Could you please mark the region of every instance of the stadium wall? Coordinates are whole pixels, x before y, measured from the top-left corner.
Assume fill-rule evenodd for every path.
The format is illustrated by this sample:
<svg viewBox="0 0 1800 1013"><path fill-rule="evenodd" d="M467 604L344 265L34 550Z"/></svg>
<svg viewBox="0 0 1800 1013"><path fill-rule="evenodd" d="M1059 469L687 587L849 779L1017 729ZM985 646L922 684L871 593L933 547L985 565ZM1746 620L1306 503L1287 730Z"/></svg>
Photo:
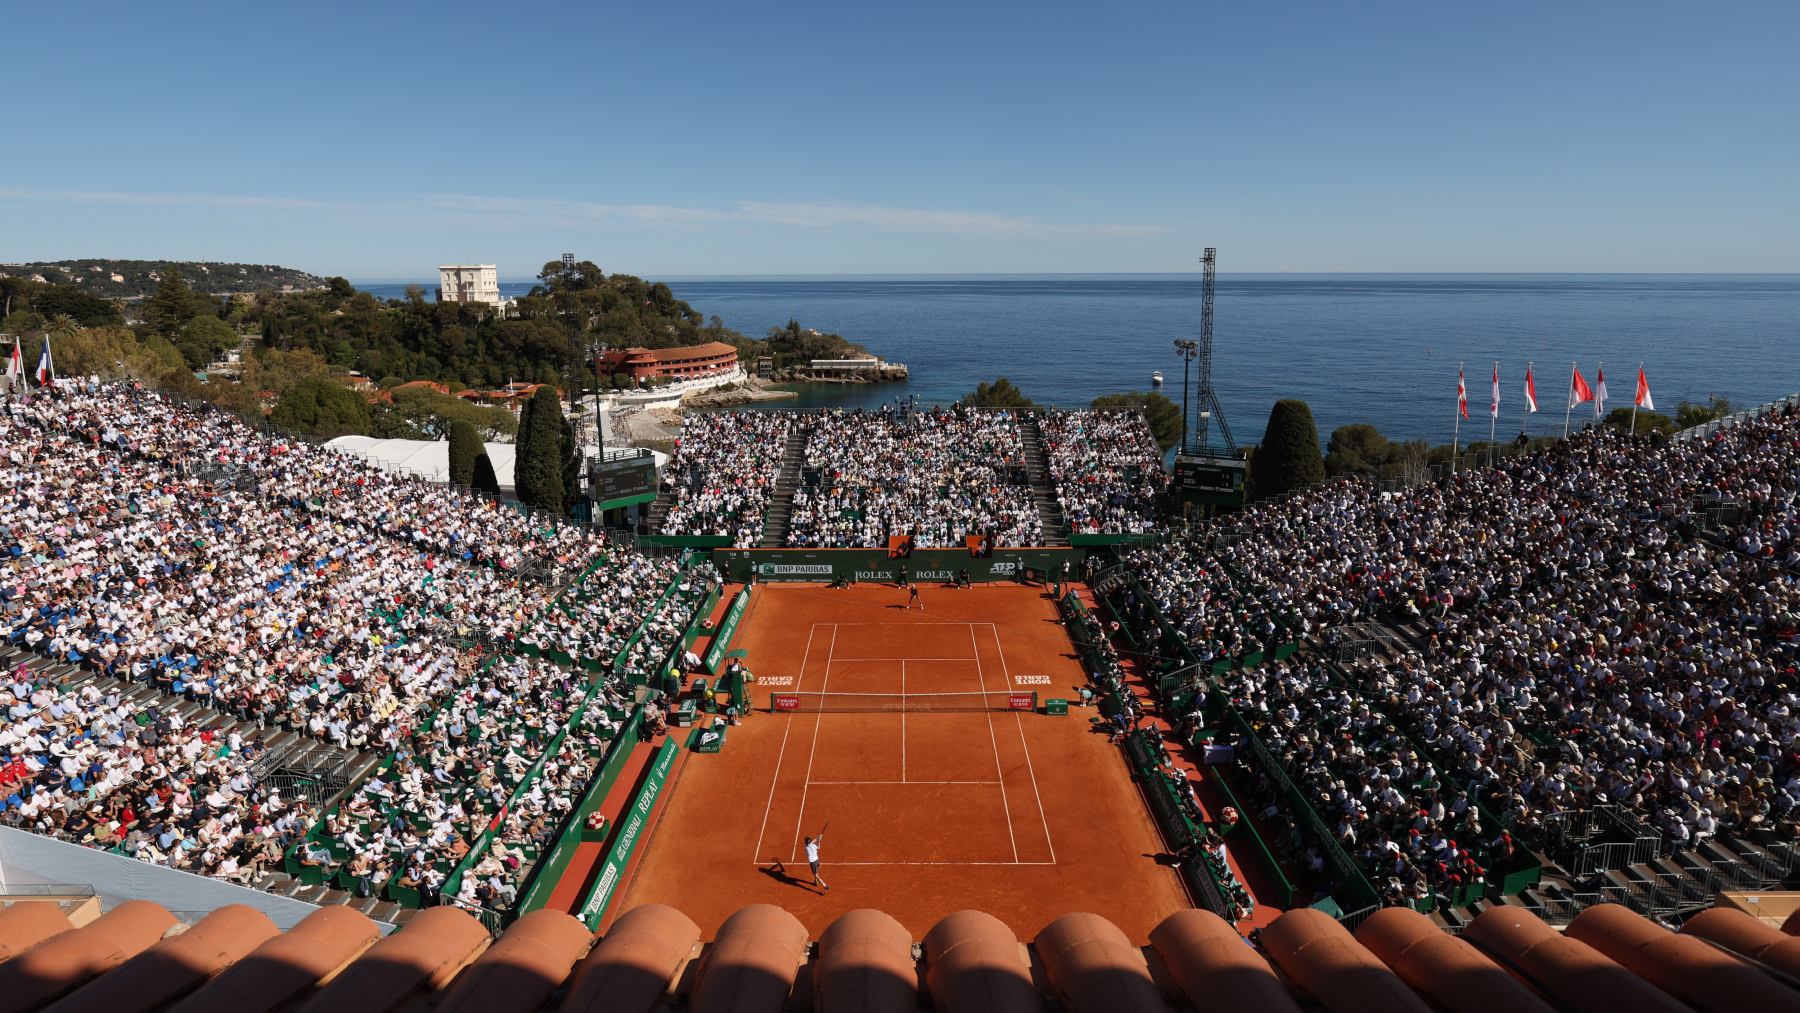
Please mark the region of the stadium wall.
<svg viewBox="0 0 1800 1013"><path fill-rule="evenodd" d="M617 781L638 740L643 711L640 707L635 709L607 749L598 774L591 781L580 803L568 818L556 844L550 853L540 860L531 884L524 894L517 911L521 915L544 907L561 878L567 871L575 854L587 833L587 820L600 806Z"/></svg>
<svg viewBox="0 0 1800 1013"><path fill-rule="evenodd" d="M288 930L317 909L315 905L196 874L155 865L126 856L98 850L11 828L0 827L0 883L10 886L34 885L47 883L92 885L105 910L132 899L151 900L185 920L188 913L197 917L229 904L243 904L266 914L280 929Z"/></svg>
<svg viewBox="0 0 1800 1013"><path fill-rule="evenodd" d="M721 549L713 551L713 563L727 580L735 582L829 582L840 581L892 583L903 568L911 582L938 583L953 581L965 570L971 582L1023 581L1030 571L1055 579L1066 562L1072 576L1080 576L1087 552L1077 548L1040 548L998 548L988 557L973 557L964 549L915 549L909 558L891 559L885 549Z"/></svg>

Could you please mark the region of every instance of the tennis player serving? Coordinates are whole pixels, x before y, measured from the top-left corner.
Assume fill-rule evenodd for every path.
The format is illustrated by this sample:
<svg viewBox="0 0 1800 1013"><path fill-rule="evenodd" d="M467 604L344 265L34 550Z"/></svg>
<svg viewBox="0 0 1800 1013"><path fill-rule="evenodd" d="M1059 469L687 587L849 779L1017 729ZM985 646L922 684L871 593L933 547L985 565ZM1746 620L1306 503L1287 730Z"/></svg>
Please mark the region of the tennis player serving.
<svg viewBox="0 0 1800 1013"><path fill-rule="evenodd" d="M825 833L824 829L815 837L808 837L805 841L805 852L814 880L814 885L820 887L823 892L828 892L830 888L820 875L820 849Z"/></svg>

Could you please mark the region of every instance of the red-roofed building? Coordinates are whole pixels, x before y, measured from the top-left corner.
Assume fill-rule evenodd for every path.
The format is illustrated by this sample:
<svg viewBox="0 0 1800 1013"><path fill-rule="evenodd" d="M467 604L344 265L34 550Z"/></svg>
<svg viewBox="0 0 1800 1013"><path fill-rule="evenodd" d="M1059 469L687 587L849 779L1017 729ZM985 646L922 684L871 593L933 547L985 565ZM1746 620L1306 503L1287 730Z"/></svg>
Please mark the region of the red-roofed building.
<svg viewBox="0 0 1800 1013"><path fill-rule="evenodd" d="M735 346L719 342L711 342L698 346L656 349L637 347L608 351L601 358L602 367L608 372L627 374L635 383L657 378L683 380L726 373L737 366L738 356Z"/></svg>

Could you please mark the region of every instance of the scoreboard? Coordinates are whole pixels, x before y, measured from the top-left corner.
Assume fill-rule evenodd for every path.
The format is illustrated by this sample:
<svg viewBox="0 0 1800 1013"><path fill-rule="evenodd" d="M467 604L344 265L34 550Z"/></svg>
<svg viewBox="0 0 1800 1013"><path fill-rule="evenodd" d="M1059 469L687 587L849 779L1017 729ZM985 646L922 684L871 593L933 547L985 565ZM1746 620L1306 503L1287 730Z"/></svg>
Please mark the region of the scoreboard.
<svg viewBox="0 0 1800 1013"><path fill-rule="evenodd" d="M654 456L646 450L637 455L605 458L594 462L590 495L599 511L655 500L657 493L657 476Z"/></svg>
<svg viewBox="0 0 1800 1013"><path fill-rule="evenodd" d="M1238 457L1206 454L1177 454L1170 489L1177 501L1223 505L1241 505L1244 499L1247 462Z"/></svg>

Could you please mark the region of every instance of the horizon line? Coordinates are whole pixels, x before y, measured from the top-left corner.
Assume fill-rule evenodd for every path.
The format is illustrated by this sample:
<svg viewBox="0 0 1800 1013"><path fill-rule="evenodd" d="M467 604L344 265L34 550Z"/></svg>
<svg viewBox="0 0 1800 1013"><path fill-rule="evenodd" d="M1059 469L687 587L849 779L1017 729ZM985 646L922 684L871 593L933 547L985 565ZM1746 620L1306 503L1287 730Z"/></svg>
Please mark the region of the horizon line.
<svg viewBox="0 0 1800 1013"><path fill-rule="evenodd" d="M670 273L657 276L622 271L609 274L625 274L648 281L667 279L696 280L873 279L900 278L1029 278L1052 277L1200 277L1200 271L1033 271L999 272L761 273ZM1271 270L1218 272L1219 277L1280 275L1289 276L1383 277L1404 276L1462 277L1800 277L1800 271L1340 271ZM354 284L404 284L423 283L419 277L389 276L383 277L346 278ZM536 276L499 278L502 284L525 284L539 282Z"/></svg>

